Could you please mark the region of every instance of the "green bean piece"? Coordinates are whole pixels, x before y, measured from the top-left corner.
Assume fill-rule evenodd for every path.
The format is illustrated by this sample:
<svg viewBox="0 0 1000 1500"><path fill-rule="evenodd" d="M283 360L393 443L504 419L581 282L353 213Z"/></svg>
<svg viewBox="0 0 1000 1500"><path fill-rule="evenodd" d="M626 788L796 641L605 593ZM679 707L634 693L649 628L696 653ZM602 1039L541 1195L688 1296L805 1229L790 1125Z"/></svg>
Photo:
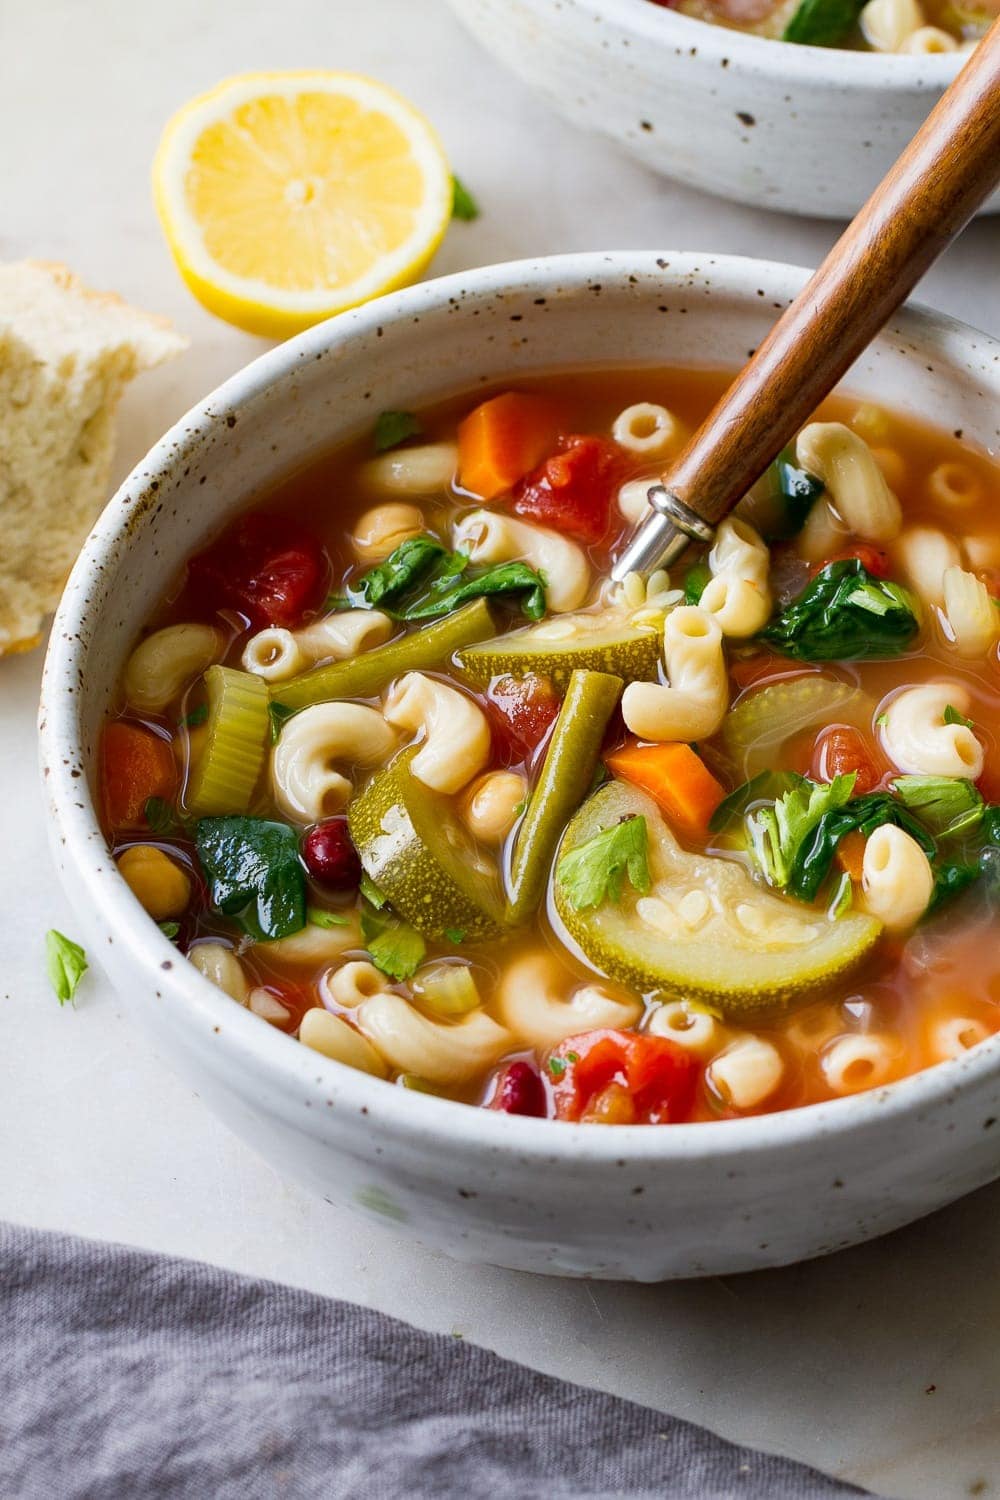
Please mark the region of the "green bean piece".
<svg viewBox="0 0 1000 1500"><path fill-rule="evenodd" d="M496 634L496 624L486 599L477 599L440 621L400 637L351 660L340 661L316 668L272 687L272 697L288 708L297 711L317 703L342 699L372 697L379 693L395 678L408 671L447 667L454 652L464 646L487 639Z"/></svg>
<svg viewBox="0 0 1000 1500"><path fill-rule="evenodd" d="M523 922L536 911L543 898L552 859L565 826L591 788L605 730L623 690L623 681L617 675L578 669L571 674L564 702L555 724L539 779L530 797L513 852L510 880L509 920L513 923Z"/></svg>

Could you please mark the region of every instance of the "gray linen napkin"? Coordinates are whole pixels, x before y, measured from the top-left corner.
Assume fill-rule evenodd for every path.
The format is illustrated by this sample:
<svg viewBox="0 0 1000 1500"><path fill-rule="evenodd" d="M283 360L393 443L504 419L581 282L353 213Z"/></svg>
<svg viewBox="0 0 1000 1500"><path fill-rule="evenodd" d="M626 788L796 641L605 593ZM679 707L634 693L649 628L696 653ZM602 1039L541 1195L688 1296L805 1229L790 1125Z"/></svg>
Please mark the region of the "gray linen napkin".
<svg viewBox="0 0 1000 1500"><path fill-rule="evenodd" d="M469 1500L594 1500L615 1495L644 1500L826 1500L865 1493L792 1462L731 1445L705 1430L640 1406L542 1375L450 1337L426 1334L374 1311L199 1264L80 1239L0 1224L0 1495L22 1500L118 1500L122 1497L177 1497L181 1500L254 1500L259 1497L385 1500L398 1496Z"/></svg>

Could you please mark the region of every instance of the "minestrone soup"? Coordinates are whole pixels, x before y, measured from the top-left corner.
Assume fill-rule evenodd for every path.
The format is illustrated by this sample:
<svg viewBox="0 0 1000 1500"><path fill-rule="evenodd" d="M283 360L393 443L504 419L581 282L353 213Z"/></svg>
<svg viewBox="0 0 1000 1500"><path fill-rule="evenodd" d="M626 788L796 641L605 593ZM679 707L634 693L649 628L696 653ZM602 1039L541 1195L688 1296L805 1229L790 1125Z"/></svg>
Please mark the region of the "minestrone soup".
<svg viewBox="0 0 1000 1500"><path fill-rule="evenodd" d="M501 1111L570 1121L665 1124L781 1110L873 1088L975 1047L1000 1028L1000 954L994 939L1000 888L1000 471L984 453L868 404L832 399L718 530L714 544L673 572L608 581L614 549L646 507L646 489L724 387L724 377L692 372L618 371L551 377L420 413L384 412L366 435L285 484L195 554L130 654L100 756L102 815L118 867L139 901L200 972L262 1020L330 1058L401 1086Z"/></svg>

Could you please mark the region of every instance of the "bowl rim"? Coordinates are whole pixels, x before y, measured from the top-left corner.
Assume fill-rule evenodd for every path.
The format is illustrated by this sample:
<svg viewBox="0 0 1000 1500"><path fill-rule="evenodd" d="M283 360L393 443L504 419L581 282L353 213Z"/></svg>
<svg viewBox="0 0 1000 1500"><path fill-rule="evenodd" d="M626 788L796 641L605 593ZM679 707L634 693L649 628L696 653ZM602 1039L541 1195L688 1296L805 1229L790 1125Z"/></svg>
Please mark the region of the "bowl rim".
<svg viewBox="0 0 1000 1500"><path fill-rule="evenodd" d="M78 909L84 905L109 928L152 994L197 1034L214 1040L213 1062L225 1056L225 1077L257 1075L258 1088L267 1089L267 1108L316 1136L320 1119L339 1120L343 1108L367 1116L366 1129L488 1158L504 1152L546 1167L586 1157L595 1164L692 1161L782 1151L821 1137L848 1136L887 1119L942 1107L962 1088L1000 1077L1000 1031L964 1055L863 1093L774 1113L656 1128L586 1125L514 1116L404 1089L323 1057L236 1004L187 963L137 902L111 860L87 783L80 719L91 619L135 533L150 521L154 506L137 519L135 499L174 472L210 428L306 364L379 328L448 312L451 299L580 291L612 269L649 274L669 258L671 278L679 282L710 265L719 291L755 307L760 284L793 297L812 273L803 267L746 257L661 249L582 252L493 264L420 283L334 317L258 356L182 415L128 475L102 512L77 558L53 622L44 666L39 716L40 756L51 840L66 860L60 875ZM911 302L889 327L949 348L993 349L1000 372L1000 341L944 314ZM94 576L102 577L102 590L89 590ZM332 1112L312 1107L336 1100Z"/></svg>
<svg viewBox="0 0 1000 1500"><path fill-rule="evenodd" d="M664 39L695 44L697 52L721 65L735 53L744 55L757 71L779 81L795 80L805 84L819 80L842 82L858 87L939 94L953 79L970 54L960 47L953 52L922 54L889 53L791 43L709 23L646 0L561 0L561 8L585 10L651 43L662 43ZM551 0L520 0L521 5L537 10Z"/></svg>

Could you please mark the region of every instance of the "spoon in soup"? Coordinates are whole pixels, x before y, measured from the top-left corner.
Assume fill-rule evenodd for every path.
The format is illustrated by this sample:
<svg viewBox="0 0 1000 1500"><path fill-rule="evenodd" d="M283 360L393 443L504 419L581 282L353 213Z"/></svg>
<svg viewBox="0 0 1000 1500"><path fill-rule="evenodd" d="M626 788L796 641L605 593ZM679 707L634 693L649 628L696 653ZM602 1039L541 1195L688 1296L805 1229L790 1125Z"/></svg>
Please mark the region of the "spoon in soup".
<svg viewBox="0 0 1000 1500"><path fill-rule="evenodd" d="M711 543L715 525L732 509L788 443L1000 181L1000 23L998 19L903 153L805 286L648 495L649 510L613 564L612 577L619 582L632 572L644 575L674 563L692 541Z"/></svg>

